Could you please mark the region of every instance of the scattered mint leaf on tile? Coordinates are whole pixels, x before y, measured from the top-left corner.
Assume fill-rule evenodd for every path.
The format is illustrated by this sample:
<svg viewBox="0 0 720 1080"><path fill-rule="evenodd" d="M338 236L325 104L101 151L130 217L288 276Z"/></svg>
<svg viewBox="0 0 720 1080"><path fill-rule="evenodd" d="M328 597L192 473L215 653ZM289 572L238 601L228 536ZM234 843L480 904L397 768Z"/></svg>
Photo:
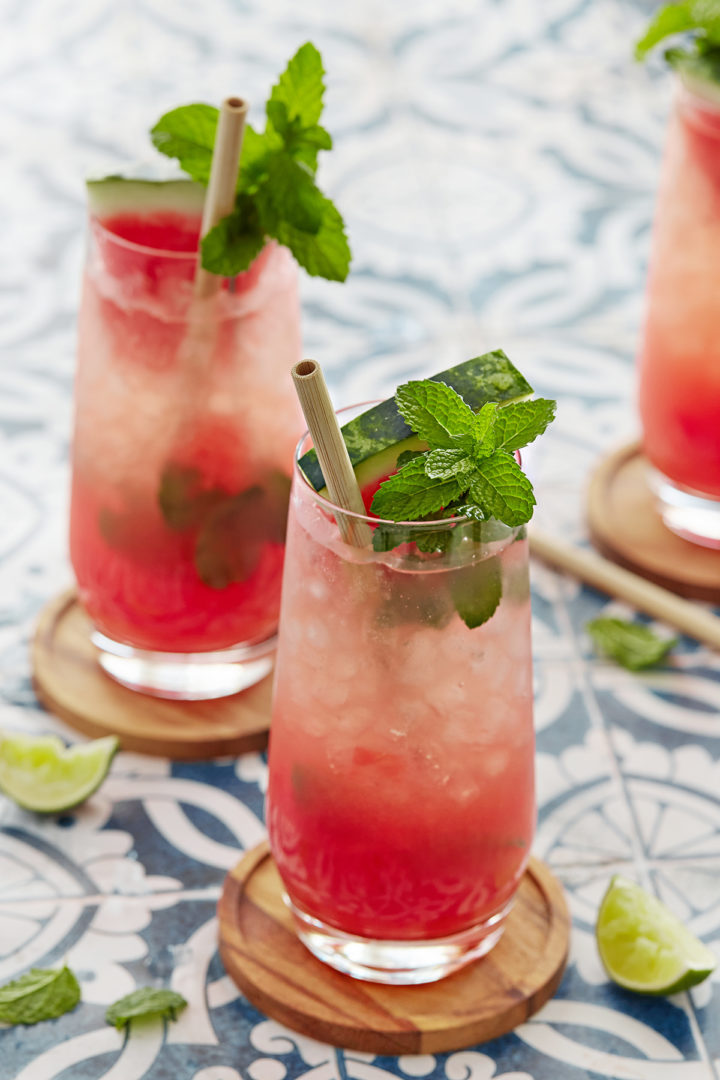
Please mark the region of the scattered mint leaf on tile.
<svg viewBox="0 0 720 1080"><path fill-rule="evenodd" d="M60 969L52 970L34 969L17 979L0 987L0 1023L31 1025L42 1021L56 1018L75 1008L81 997L80 986L74 974L66 966Z"/></svg>
<svg viewBox="0 0 720 1080"><path fill-rule="evenodd" d="M113 1025L119 1030L135 1018L161 1017L174 1021L180 1011L186 1007L188 1001L181 995L171 990L146 987L137 990L123 997L108 1007L105 1017L107 1023Z"/></svg>
<svg viewBox="0 0 720 1080"><path fill-rule="evenodd" d="M595 646L600 652L613 659L629 670L638 671L659 664L677 643L678 639L661 639L645 625L614 618L598 618L587 623L586 628Z"/></svg>

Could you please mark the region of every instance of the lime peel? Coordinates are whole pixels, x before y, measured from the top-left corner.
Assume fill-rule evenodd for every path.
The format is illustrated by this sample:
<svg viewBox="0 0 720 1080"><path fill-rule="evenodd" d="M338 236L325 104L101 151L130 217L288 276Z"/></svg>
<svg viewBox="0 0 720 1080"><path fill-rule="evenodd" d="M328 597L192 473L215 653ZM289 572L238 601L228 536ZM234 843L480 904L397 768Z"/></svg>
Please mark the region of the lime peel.
<svg viewBox="0 0 720 1080"><path fill-rule="evenodd" d="M105 778L119 745L118 737L108 736L87 743L66 747L62 740L53 735L40 736L0 733L0 790L24 809L42 813L57 813L71 809L83 802L98 788Z"/></svg>
<svg viewBox="0 0 720 1080"><path fill-rule="evenodd" d="M596 926L596 939L601 960L610 978L625 989L651 995L670 995L686 990L707 978L715 968L717 961L714 953L692 934L662 902L622 875L614 875L600 905Z"/></svg>

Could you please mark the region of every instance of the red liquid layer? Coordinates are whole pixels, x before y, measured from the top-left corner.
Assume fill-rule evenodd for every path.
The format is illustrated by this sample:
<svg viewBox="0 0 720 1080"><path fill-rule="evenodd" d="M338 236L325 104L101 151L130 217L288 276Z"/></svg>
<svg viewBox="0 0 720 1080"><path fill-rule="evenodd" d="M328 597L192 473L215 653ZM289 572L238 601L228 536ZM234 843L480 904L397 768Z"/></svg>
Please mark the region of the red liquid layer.
<svg viewBox="0 0 720 1080"><path fill-rule="evenodd" d="M269 638L277 626L292 448L301 427L288 373L299 354L299 324L295 273L282 250L269 245L247 272L234 280L230 297L227 283L211 318L210 334L188 325L187 312L196 259L180 255L196 251L200 220L175 214L157 214L144 219L124 214L92 227L94 253L86 280L81 313L71 519L71 554L82 601L97 628L112 639L142 649L173 652L213 651Z"/></svg>

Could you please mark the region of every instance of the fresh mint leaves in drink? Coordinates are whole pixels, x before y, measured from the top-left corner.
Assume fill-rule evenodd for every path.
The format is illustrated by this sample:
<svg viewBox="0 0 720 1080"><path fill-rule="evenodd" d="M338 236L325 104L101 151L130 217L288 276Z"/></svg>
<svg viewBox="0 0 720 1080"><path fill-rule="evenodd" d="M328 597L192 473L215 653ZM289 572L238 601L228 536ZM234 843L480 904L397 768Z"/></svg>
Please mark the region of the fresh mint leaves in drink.
<svg viewBox="0 0 720 1080"><path fill-rule="evenodd" d="M599 618L586 623L586 629L598 650L631 671L639 671L656 665L662 662L670 651L677 643L678 638L662 639L646 626L616 618Z"/></svg>
<svg viewBox="0 0 720 1080"><path fill-rule="evenodd" d="M667 38L682 34L692 33L686 46L669 48L665 52L665 59L685 80L720 83L720 0L685 0L683 2L666 5L655 14L642 38L635 44L635 57L642 61L652 49Z"/></svg>
<svg viewBox="0 0 720 1080"><path fill-rule="evenodd" d="M81 997L80 987L75 976L68 967L55 970L34 969L19 978L0 987L0 1022L11 1024L20 1024L31 1025L42 1021L56 1018L75 1008Z"/></svg>
<svg viewBox="0 0 720 1080"><path fill-rule="evenodd" d="M164 1018L174 1021L178 1013L187 1006L187 1000L175 991L160 988L144 987L128 994L108 1007L106 1014L106 1021L120 1030L134 1019L141 1018Z"/></svg>
<svg viewBox="0 0 720 1080"><path fill-rule="evenodd" d="M442 510L446 518L460 513L479 522L493 518L513 528L530 521L535 503L532 485L515 460L514 453L543 433L554 417L556 403L546 398L505 404L486 403L476 415L455 390L441 382L424 380L406 383L396 393L397 406L403 418L428 448L405 463L397 473L381 484L372 502L372 511L384 520L409 521L423 519Z"/></svg>
<svg viewBox="0 0 720 1080"><path fill-rule="evenodd" d="M299 264L311 275L344 282L349 270L351 255L341 214L315 183L319 151L332 149L332 138L319 122L323 112L324 72L321 55L309 41L298 50L273 88L266 106L266 129L261 133L246 123L242 150L235 209L201 240L202 266L213 273L231 276L247 270L269 237L288 247ZM152 142L161 153L178 160L184 171L201 184L208 184L219 110L205 104L193 104L174 109L162 116L151 132Z"/></svg>

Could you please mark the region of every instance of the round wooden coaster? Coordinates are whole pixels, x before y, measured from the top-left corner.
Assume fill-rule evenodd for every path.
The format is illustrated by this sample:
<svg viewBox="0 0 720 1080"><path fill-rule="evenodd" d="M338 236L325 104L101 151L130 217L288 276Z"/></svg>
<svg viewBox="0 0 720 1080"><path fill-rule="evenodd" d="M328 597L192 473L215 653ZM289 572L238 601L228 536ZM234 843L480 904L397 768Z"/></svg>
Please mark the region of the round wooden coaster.
<svg viewBox="0 0 720 1080"><path fill-rule="evenodd" d="M411 987L394 987L355 980L319 962L296 937L293 919L282 898L282 884L266 842L252 849L226 878L218 909L220 954L227 971L248 999L267 1015L308 1036L337 1046L378 1054L432 1053L466 1047L504 1034L524 1021L550 998L559 985L567 959L570 919L561 887L544 864L532 858L519 890L502 939L487 956L437 983Z"/></svg>
<svg viewBox="0 0 720 1080"><path fill-rule="evenodd" d="M242 693L229 697L205 701L176 701L147 696L120 685L103 672L98 663L96 651L90 639L91 627L73 589L54 599L41 613L32 647L33 682L37 697L50 710L76 729L93 738L115 733L120 739L122 749L181 760L198 760L265 749L269 725L272 680L270 676Z"/></svg>
<svg viewBox="0 0 720 1080"><path fill-rule="evenodd" d="M603 459L592 475L588 495L588 523L593 544L608 558L654 582L681 595L716 603L720 602L720 552L705 548L678 537L665 526L656 507L655 498L647 482L648 463L637 442L618 450Z"/></svg>

